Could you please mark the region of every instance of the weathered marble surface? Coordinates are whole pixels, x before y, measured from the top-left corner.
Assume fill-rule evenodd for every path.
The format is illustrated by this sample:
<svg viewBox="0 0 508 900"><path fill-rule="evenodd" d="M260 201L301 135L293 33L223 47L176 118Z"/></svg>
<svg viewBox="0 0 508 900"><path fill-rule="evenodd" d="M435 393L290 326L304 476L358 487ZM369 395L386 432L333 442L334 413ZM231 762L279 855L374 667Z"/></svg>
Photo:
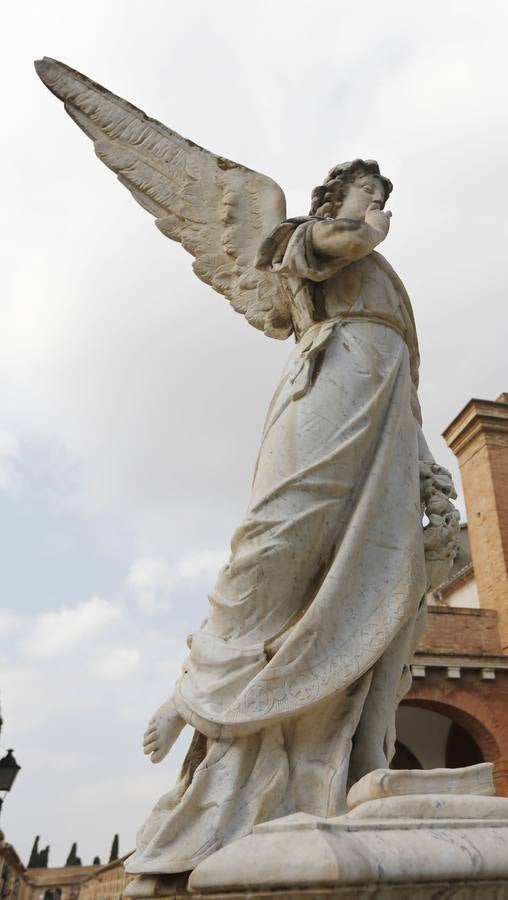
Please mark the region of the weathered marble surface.
<svg viewBox="0 0 508 900"><path fill-rule="evenodd" d="M342 822L351 822L369 820L399 819L412 820L426 820L445 819L454 823L464 819L485 820L503 820L507 818L506 798L471 795L464 796L435 794L434 793L404 796L390 797L368 801L356 807L340 818Z"/></svg>
<svg viewBox="0 0 508 900"><path fill-rule="evenodd" d="M363 811L366 802L392 797L410 799L411 795L427 795L432 794L493 796L495 792L493 773L494 768L492 763L482 763L455 769L437 768L426 770L401 770L377 769L364 776L351 787L346 798L347 807L351 810L361 805Z"/></svg>
<svg viewBox="0 0 508 900"><path fill-rule="evenodd" d="M313 889L326 887L407 883L477 880L503 880L508 888L508 798L487 798L490 804L497 800L497 814L505 818L473 819L418 818L418 813L429 814L429 798L413 807L413 818L384 817L382 807L394 799L374 801L379 807L376 819L348 815L334 819L324 820L304 815L297 815L256 827L253 834L223 849L200 864L189 878L189 890L207 894L240 891L256 892L286 890L290 887ZM460 799L465 801L464 813L471 815L476 798L454 798L454 813Z"/></svg>
<svg viewBox="0 0 508 900"><path fill-rule="evenodd" d="M417 393L419 352L411 303L399 276L375 249L388 235L391 214L383 209L393 186L373 159L337 164L312 194L311 215L288 220L283 190L269 178L203 149L61 63L46 58L36 63L38 74L93 143L97 156L152 216L163 235L180 242L194 257L194 271L267 336L297 339L267 414L247 514L232 538L232 554L212 591L208 618L189 640L190 650L174 692L150 718L144 737L144 751L155 763L163 760L186 723L198 730L177 786L160 799L138 836L136 851L125 866L130 873L170 873L192 869L223 846L251 833L256 824L300 812L331 819L343 811L348 787L368 772L388 765L394 747L396 706L410 684L408 664L423 621L425 592L434 577L442 577L453 558L458 518L450 499L455 494L449 473L436 464L423 436ZM309 831L309 839L321 845L323 831ZM423 531L422 513L430 520Z"/></svg>

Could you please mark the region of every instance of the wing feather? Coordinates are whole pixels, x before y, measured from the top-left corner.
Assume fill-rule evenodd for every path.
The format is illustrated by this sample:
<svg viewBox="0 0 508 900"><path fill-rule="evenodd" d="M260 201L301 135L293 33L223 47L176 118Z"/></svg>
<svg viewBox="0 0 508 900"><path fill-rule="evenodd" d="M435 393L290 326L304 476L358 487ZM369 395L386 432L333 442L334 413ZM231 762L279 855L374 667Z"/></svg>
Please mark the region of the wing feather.
<svg viewBox="0 0 508 900"><path fill-rule="evenodd" d="M178 242L195 257L193 268L197 276L229 299L234 309L243 314L251 324L273 337L285 338L293 331L288 300L278 276L255 269L254 260L261 242L286 216L285 198L281 188L270 178L208 151L151 118L131 104L60 62L45 57L34 64L43 83L64 103L66 111L94 144L97 157L112 170L138 203L156 219L156 225L164 235Z"/></svg>

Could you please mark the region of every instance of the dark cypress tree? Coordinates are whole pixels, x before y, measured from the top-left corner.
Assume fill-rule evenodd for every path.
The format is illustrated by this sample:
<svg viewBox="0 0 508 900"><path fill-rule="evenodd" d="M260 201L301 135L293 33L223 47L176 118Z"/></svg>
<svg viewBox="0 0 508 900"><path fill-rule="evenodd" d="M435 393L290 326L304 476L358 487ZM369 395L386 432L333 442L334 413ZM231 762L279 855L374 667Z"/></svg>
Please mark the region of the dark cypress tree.
<svg viewBox="0 0 508 900"><path fill-rule="evenodd" d="M66 867L71 866L81 866L81 860L77 854L77 844L75 841L72 846L66 861L65 865Z"/></svg>
<svg viewBox="0 0 508 900"><path fill-rule="evenodd" d="M115 833L110 852L109 862L112 862L118 859L119 855L119 835Z"/></svg>
<svg viewBox="0 0 508 900"><path fill-rule="evenodd" d="M39 849L39 841L40 837L37 835L34 841L27 868L48 868L49 849L50 850L49 844L45 849Z"/></svg>
<svg viewBox="0 0 508 900"><path fill-rule="evenodd" d="M29 859L27 868L33 868L38 867L39 852L39 848L38 846L40 837L38 834L35 838Z"/></svg>

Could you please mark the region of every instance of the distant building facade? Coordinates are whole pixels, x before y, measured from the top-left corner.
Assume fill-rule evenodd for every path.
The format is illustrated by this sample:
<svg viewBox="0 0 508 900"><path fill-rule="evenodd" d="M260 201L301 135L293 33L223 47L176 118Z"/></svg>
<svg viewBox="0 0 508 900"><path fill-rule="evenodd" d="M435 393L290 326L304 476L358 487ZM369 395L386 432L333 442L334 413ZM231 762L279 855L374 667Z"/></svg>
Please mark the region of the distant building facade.
<svg viewBox="0 0 508 900"><path fill-rule="evenodd" d="M472 399L445 430L444 437L459 461L469 523L461 528L461 546L449 579L430 596L427 628L418 646L412 665L413 684L398 713L398 736L403 748L422 768L469 765L484 760L493 761L497 793L508 797L508 393L504 393L495 401Z"/></svg>
<svg viewBox="0 0 508 900"><path fill-rule="evenodd" d="M124 889L131 877L124 874L123 863L125 857L113 861L105 865L69 865L62 867L25 867L12 846L2 839L0 843L0 900L79 900L120 900Z"/></svg>

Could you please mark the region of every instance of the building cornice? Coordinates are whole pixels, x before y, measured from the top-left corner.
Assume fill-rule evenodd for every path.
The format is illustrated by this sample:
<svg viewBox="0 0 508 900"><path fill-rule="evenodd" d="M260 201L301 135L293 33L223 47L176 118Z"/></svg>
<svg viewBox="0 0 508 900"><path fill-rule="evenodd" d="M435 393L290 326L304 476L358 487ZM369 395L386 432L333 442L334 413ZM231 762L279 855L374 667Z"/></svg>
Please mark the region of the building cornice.
<svg viewBox="0 0 508 900"><path fill-rule="evenodd" d="M505 400L499 401L492 401L473 398L465 406L443 432L443 436L448 446L459 458L467 448L475 452L481 445L479 438L486 435L508 434L508 404ZM503 398L507 395L503 394Z"/></svg>
<svg viewBox="0 0 508 900"><path fill-rule="evenodd" d="M484 669L485 667L508 671L508 657L500 655L476 654L468 654L450 651L437 652L433 653L417 651L413 657L412 664L428 666L430 668L445 668L452 665L471 670L478 669Z"/></svg>
<svg viewBox="0 0 508 900"><path fill-rule="evenodd" d="M439 601L453 593L456 589L474 579L474 572L472 563L469 562L452 577L438 586L433 592L433 596Z"/></svg>

